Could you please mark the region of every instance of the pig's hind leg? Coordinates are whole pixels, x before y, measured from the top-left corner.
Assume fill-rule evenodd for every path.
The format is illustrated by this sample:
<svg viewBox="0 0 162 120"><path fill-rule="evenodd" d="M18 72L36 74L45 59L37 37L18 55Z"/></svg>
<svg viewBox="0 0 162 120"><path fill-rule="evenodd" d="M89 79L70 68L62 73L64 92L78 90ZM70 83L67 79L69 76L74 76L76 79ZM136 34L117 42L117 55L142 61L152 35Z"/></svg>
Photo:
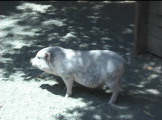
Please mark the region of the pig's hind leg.
<svg viewBox="0 0 162 120"><path fill-rule="evenodd" d="M120 69L116 72L115 73L110 75L109 73L109 78L108 79L110 80L105 80L105 81L107 85L110 89L112 92L113 93L109 102L111 104L115 103L121 88L121 79L123 75L125 67L124 68L124 64L121 68L122 69Z"/></svg>
<svg viewBox="0 0 162 120"><path fill-rule="evenodd" d="M118 71L118 73L112 74L108 76L110 77L106 78L109 80L105 80L105 82L112 92L112 94L111 98L109 102L111 104L115 103L121 88L121 83L120 85L121 81L121 78L123 74L123 72Z"/></svg>
<svg viewBox="0 0 162 120"><path fill-rule="evenodd" d="M110 83L106 83L112 92L112 95L110 100L109 101L110 105L111 104L115 103L117 98L120 91L120 87L121 89L119 82L120 81L114 81Z"/></svg>

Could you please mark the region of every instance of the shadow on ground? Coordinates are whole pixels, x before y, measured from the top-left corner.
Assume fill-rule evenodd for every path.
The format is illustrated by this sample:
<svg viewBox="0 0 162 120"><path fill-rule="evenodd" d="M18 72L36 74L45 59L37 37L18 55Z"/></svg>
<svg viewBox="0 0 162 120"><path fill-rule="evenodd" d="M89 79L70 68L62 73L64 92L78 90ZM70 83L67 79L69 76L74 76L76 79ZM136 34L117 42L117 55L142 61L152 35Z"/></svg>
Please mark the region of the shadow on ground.
<svg viewBox="0 0 162 120"><path fill-rule="evenodd" d="M148 54L140 56L136 56L133 54L134 50L134 44L133 40L134 36L135 2L89 2L83 1L69 2L56 2L52 1L40 2L41 1L33 2L27 2L23 1L15 2L1 1L0 22L0 35L1 39L0 41L1 47L0 45L1 53L0 68L2 75L2 80L7 81L14 81L18 79L25 81L38 80L35 78L39 77L44 80L55 79L60 80L60 78L42 73L42 72L31 67L29 63L30 58L35 56L36 52L41 49L50 45L58 45L66 48L70 48L79 50L102 49L109 49L115 51L123 56L128 61L123 83L123 90L120 95L118 101L118 106L111 106L106 104L108 100L107 96L112 95L101 89L93 90L82 87L74 87L74 98L83 98L83 101L87 102L87 108L76 108L67 110L67 113L74 115L79 119L93 119L97 120L99 119L103 120L108 119L122 119L126 120L135 119L151 120L152 119L160 120L162 114L160 110L162 105L161 100L162 84L161 73L162 75L161 59L155 56ZM46 84L41 85L40 87L47 90L52 93L64 96L65 92L63 83L61 81L60 85L55 85L53 86ZM60 119L70 119L65 113L56 117Z"/></svg>

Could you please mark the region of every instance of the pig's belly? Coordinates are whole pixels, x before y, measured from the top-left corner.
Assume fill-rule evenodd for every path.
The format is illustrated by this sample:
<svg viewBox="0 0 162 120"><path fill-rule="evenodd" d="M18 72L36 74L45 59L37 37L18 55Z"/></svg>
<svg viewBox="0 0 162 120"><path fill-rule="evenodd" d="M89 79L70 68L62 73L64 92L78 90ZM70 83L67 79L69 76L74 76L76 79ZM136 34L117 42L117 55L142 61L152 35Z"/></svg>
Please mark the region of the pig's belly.
<svg viewBox="0 0 162 120"><path fill-rule="evenodd" d="M102 86L104 83L104 81L102 77L93 75L89 76L91 75L84 75L86 74L82 75L81 74L77 75L74 75L74 81L86 87L92 88L96 88Z"/></svg>

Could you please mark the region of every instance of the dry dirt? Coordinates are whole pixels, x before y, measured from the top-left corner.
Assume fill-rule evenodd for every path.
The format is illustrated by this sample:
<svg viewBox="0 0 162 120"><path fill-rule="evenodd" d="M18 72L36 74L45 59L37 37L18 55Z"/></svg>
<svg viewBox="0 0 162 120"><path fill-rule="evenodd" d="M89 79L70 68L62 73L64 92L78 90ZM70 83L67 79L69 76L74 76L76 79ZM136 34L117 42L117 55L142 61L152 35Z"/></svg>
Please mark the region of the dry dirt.
<svg viewBox="0 0 162 120"><path fill-rule="evenodd" d="M156 56L149 54L138 56L134 56L134 31L135 9L135 2L75 2L69 1L65 2L43 1L32 2L22 1L1 1L0 22L0 94L0 120L109 120L161 120L162 116L162 66L161 68L162 59ZM61 78L44 73L41 71L31 67L29 62L30 58L35 56L36 52L40 49L49 46L50 44L57 45L67 48L82 50L97 49L109 49L117 52L123 56L128 62L125 73L123 77L122 88L121 92L115 105L111 105L107 104L111 95L109 89L103 87L95 90L76 85L73 89L73 97L69 98L64 98L65 92L66 92L64 83L62 82Z"/></svg>

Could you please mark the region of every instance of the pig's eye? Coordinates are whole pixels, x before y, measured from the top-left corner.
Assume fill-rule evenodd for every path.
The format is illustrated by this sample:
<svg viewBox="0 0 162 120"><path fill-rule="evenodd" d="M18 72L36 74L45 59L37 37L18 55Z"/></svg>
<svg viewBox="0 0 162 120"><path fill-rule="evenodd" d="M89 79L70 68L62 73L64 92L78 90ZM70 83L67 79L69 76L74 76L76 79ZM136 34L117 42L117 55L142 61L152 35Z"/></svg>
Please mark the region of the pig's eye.
<svg viewBox="0 0 162 120"><path fill-rule="evenodd" d="M41 59L41 57L36 57L39 59Z"/></svg>

